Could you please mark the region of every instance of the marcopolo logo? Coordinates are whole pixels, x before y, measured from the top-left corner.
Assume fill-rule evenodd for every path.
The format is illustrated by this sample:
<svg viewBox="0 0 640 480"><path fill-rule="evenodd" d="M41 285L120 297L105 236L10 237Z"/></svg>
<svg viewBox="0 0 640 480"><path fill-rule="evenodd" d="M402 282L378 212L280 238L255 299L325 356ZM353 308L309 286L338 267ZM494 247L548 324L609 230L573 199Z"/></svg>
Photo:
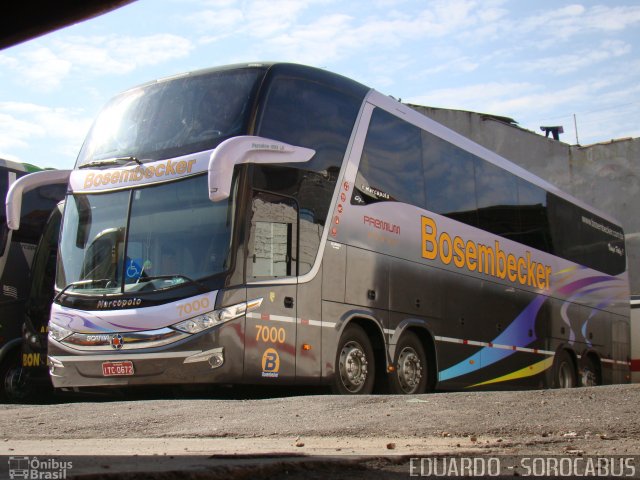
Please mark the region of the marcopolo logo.
<svg viewBox="0 0 640 480"><path fill-rule="evenodd" d="M72 469L73 465L71 461L62 461L54 458L50 458L41 460L36 457L20 456L12 456L8 458L9 476L10 479L56 480L68 478L68 471Z"/></svg>
<svg viewBox="0 0 640 480"><path fill-rule="evenodd" d="M142 299L138 298L128 298L130 299L108 300L102 300L98 301L96 307L101 309L118 308L136 307L142 305Z"/></svg>

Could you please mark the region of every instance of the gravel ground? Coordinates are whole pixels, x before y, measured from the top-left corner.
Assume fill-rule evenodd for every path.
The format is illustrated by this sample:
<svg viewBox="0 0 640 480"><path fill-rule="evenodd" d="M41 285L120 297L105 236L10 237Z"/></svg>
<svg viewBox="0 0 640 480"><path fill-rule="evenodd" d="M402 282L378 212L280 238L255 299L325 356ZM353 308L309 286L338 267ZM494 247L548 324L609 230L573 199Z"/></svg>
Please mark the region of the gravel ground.
<svg viewBox="0 0 640 480"><path fill-rule="evenodd" d="M167 472L191 472L189 478L215 478L219 474L237 478L255 478L256 469L265 469L261 478L287 478L311 480L317 471L318 478L371 478L372 471L387 478L408 478L410 457L429 455L448 456L479 456L564 455L583 456L640 455L640 385L619 385L565 390L442 393L414 396L358 396L302 395L287 397L247 399L241 395L204 398L82 401L44 405L0 405L0 455L83 455L84 460L98 456L101 461L78 462L74 474L99 471L103 475L128 470L165 472L161 478L171 478ZM110 456L140 455L136 458L120 458L113 464Z"/></svg>

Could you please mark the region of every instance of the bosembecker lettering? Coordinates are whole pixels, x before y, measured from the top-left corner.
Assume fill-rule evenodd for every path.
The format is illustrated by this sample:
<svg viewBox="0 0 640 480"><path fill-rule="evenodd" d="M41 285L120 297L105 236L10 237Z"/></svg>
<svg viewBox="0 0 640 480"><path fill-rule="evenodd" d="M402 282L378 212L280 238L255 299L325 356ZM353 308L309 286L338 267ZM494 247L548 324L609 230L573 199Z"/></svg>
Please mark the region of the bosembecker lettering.
<svg viewBox="0 0 640 480"><path fill-rule="evenodd" d="M452 263L458 268L481 273L533 288L546 290L550 289L551 266L533 261L531 257L531 252L527 251L524 257L505 252L500 245L500 241L496 240L493 246L489 246L477 243L472 240L465 240L459 236L452 237L446 232L439 232L435 220L426 216L421 216L422 257L428 260L439 259L443 264L448 265Z"/></svg>
<svg viewBox="0 0 640 480"><path fill-rule="evenodd" d="M170 160L159 164L146 166L139 166L133 169L122 169L106 171L105 173L100 173L88 172L84 180L84 188L98 187L125 183L139 181L145 178L149 179L154 177L158 178L191 173L196 159L176 161Z"/></svg>

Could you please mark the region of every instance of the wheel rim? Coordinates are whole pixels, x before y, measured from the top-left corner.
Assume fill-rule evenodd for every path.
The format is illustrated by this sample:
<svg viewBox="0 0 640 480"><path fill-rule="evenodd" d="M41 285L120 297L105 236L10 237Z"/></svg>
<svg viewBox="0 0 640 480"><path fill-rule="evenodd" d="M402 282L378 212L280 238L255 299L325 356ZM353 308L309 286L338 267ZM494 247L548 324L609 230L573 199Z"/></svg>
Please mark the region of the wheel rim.
<svg viewBox="0 0 640 480"><path fill-rule="evenodd" d="M574 379L572 366L567 362L565 361L560 364L558 371L558 383L560 388L574 388Z"/></svg>
<svg viewBox="0 0 640 480"><path fill-rule="evenodd" d="M405 347L399 354L396 368L400 386L404 394L410 394L414 393L418 390L422 377L423 366L419 356L413 348L409 347Z"/></svg>
<svg viewBox="0 0 640 480"><path fill-rule="evenodd" d="M359 391L364 387L368 374L368 362L363 347L358 343L354 341L348 341L342 348L340 353L339 368L340 377L345 388L351 393L355 393Z"/></svg>
<svg viewBox="0 0 640 480"><path fill-rule="evenodd" d="M583 369L582 378L582 385L588 387L595 386L599 385L598 384L597 374L590 368L587 367Z"/></svg>

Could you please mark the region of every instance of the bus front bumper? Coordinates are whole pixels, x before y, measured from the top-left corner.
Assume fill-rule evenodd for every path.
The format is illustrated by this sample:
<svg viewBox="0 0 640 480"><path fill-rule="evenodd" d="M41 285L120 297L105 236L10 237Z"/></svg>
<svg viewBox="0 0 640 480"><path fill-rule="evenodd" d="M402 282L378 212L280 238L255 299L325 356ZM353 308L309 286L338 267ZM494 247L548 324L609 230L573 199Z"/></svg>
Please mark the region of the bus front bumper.
<svg viewBox="0 0 640 480"><path fill-rule="evenodd" d="M49 351L47 360L51 380L55 388L70 388L173 384L197 384L228 383L241 377L242 371L235 371L234 363L242 370L242 359L230 359L228 352L234 353L241 352L240 348L225 349L225 327L214 331L193 335L176 343L158 348L121 350L79 351L54 340L49 339Z"/></svg>

